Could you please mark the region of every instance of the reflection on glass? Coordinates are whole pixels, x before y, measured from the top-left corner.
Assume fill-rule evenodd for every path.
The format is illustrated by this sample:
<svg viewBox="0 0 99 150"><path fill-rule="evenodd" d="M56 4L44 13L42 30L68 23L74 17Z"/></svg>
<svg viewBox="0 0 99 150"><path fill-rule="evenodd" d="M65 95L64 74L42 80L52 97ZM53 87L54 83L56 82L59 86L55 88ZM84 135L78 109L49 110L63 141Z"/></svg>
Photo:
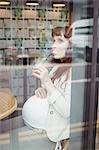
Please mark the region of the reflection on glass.
<svg viewBox="0 0 99 150"><path fill-rule="evenodd" d="M17 101L17 109L10 115L5 118L0 120L0 149L7 150L32 150L30 149L40 150L55 149L56 143L49 141L44 130L40 130L27 128L23 121L22 116L22 109L26 99L30 98L31 96L35 94L35 91L39 85L38 80L32 77L32 70L35 63L38 63L39 58L44 58L44 63L47 57L51 52L52 39L51 35L51 31L53 27L60 26L66 26L66 30L69 28L68 38L69 37L71 41L72 55L73 59L72 68L72 91L71 98L72 96L71 109L71 117L70 150L81 150L83 146L86 148L82 141L83 131L86 131L87 125L84 121L87 117L84 113L85 109L88 116L89 96L90 96L91 68L90 62L92 61L92 55L93 33L93 2L87 2L87 0L74 0L72 1L66 2L66 7L62 8L53 7L49 1L42 1L41 3L42 7L39 6L35 7L30 7L23 5L15 5L14 1L12 6L6 7L0 7L0 71L0 89L6 88L10 89ZM98 49L97 61L99 62L99 47ZM12 67L6 68L6 65L12 65ZM41 11L43 14L39 15ZM99 71L97 72L98 76L99 76ZM17 67L13 67L14 64ZM99 28L98 31L99 34Z"/></svg>

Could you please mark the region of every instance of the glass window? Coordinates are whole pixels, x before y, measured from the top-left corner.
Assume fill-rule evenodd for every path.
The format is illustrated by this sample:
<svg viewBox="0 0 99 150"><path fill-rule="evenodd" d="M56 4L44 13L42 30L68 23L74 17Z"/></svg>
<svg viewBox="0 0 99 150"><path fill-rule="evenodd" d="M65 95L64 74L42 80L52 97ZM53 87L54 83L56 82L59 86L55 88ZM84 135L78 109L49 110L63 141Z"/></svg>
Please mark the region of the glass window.
<svg viewBox="0 0 99 150"><path fill-rule="evenodd" d="M58 40L54 39L53 41L52 33L52 29L58 26L65 27L66 33L65 37L68 38L70 46L67 50L70 50L69 56L72 57L71 67L72 71L71 83L71 92L70 115L67 121L68 123L70 119L70 124L69 149L74 150L91 150L98 149L99 144L98 143L99 133L98 135L99 123L98 106L99 96L99 36L99 13L98 2L91 0L87 0L51 1L45 0L47 1L39 0L35 5L26 4L26 0L16 1L12 0L9 6L0 5L0 149L7 150L29 150L33 149L40 150L50 150L55 149L57 141L51 141L47 135L46 130L32 127L23 119L22 113L23 107L26 102L31 96L35 95L35 90L40 87L42 82L37 78L33 77L33 73L32 71L35 64L42 60L49 65L49 63L52 58L52 44ZM28 114L27 120L31 118L32 114ZM53 66L49 66L48 71L49 73ZM58 128L61 124L61 121L57 123ZM53 115L53 110L51 110L49 115ZM54 82L56 87L58 81L58 80ZM53 105L51 104L54 107L55 102L53 98ZM59 76L63 70L59 69L60 72ZM45 114L45 109L43 109L43 113ZM37 118L37 115L32 116ZM57 63L60 64L59 59ZM97 130L96 127L96 121L97 123ZM38 118L38 123L40 120ZM61 6L58 5L61 3ZM64 58L61 60L64 61ZM43 105L47 105L46 103ZM61 52L62 55L62 49ZM46 109L47 112L47 106Z"/></svg>

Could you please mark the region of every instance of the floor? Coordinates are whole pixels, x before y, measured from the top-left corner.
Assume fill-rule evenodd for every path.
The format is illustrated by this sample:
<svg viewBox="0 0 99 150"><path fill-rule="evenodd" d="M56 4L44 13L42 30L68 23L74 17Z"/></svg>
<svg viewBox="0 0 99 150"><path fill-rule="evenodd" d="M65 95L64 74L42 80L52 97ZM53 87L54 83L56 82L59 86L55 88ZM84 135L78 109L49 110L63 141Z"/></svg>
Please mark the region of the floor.
<svg viewBox="0 0 99 150"><path fill-rule="evenodd" d="M28 128L25 126L21 128L14 129L8 132L0 134L0 150L54 150L55 145L56 144L50 141L49 140L46 135L45 131L34 129L32 130Z"/></svg>
<svg viewBox="0 0 99 150"><path fill-rule="evenodd" d="M24 127L21 127L7 131L7 132L0 133L0 150L54 150L55 148L55 144L57 143L52 142L47 138L46 133L44 130L36 129L31 129L26 126L22 126ZM99 150L99 122L96 123L98 123L97 126L97 131L96 146L96 150ZM77 147L77 148L72 148L74 150L80 150L81 148L78 148L79 147L80 147L78 142L77 144L77 140L75 143L75 147Z"/></svg>

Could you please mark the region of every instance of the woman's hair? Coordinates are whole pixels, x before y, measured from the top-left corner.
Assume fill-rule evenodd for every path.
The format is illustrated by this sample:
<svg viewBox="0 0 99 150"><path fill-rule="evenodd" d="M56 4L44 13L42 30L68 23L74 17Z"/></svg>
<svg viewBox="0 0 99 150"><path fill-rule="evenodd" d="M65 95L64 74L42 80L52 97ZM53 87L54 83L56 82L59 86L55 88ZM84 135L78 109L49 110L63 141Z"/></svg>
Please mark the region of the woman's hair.
<svg viewBox="0 0 99 150"><path fill-rule="evenodd" d="M57 27L53 29L52 32L52 37L57 36L61 36L63 34L66 39L68 40L69 44L69 46L66 52L66 56L65 57L60 59L56 59L52 58L51 62L54 63L60 63L58 64L62 63L60 64L66 63L67 64L71 64L72 60L71 49L71 44L69 40L69 38L67 32L67 28L63 27ZM63 65L61 66L55 71L52 78L53 83L55 79L59 79L63 74L66 74L66 78L65 81L68 80L70 69L71 68L70 65L68 66Z"/></svg>
<svg viewBox="0 0 99 150"><path fill-rule="evenodd" d="M63 36L67 39L65 40L68 40L69 46L67 50L66 51L65 57L60 59L56 59L52 58L51 62L54 63L71 63L72 59L71 52L71 42L70 42L67 32L68 34L67 30L68 31L67 27L54 27L56 28L52 29L52 37L57 36L65 35Z"/></svg>
<svg viewBox="0 0 99 150"><path fill-rule="evenodd" d="M52 37L57 36L61 36L62 33L66 39L67 37L67 39L71 37L71 35L70 28L68 27L62 27L58 26L60 27L54 27L56 28L52 29Z"/></svg>
<svg viewBox="0 0 99 150"><path fill-rule="evenodd" d="M54 27L56 28L52 29L52 37L57 36L61 36L63 34L65 38L66 36L65 28L63 27Z"/></svg>

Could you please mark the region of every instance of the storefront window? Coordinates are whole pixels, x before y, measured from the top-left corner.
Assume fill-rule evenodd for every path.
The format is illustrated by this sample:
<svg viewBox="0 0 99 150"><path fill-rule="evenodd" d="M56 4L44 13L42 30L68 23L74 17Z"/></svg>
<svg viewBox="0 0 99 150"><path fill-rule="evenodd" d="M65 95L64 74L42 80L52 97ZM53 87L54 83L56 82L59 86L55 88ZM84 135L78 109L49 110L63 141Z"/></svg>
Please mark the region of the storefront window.
<svg viewBox="0 0 99 150"><path fill-rule="evenodd" d="M66 31L66 35L70 42L70 46L69 48L72 59L71 68L72 68L71 87L70 126L69 150L93 150L98 149L98 141L99 136L98 131L99 117L96 113L99 106L98 102L99 96L99 47L99 31L98 27L99 21L97 18L99 17L98 2L93 0L73 0L65 1L67 0L57 1L59 0L51 1L45 1L41 0L37 1L36 6L28 5L26 4L26 0L16 1L17 0L12 0L9 6L0 5L0 150L29 150L33 149L40 150L50 150L55 149L56 143L52 141L48 138L45 130L30 127L24 122L22 114L23 106L28 99L32 96L35 95L35 91L41 84L40 80L34 77L32 71L35 64L40 60L47 60L48 65L52 56L52 45L54 41L52 37L52 29L58 26L65 27ZM56 5L61 3L63 6ZM95 124L93 126L93 119ZM50 72L51 66L48 71ZM96 126L96 121L97 123L97 129Z"/></svg>

